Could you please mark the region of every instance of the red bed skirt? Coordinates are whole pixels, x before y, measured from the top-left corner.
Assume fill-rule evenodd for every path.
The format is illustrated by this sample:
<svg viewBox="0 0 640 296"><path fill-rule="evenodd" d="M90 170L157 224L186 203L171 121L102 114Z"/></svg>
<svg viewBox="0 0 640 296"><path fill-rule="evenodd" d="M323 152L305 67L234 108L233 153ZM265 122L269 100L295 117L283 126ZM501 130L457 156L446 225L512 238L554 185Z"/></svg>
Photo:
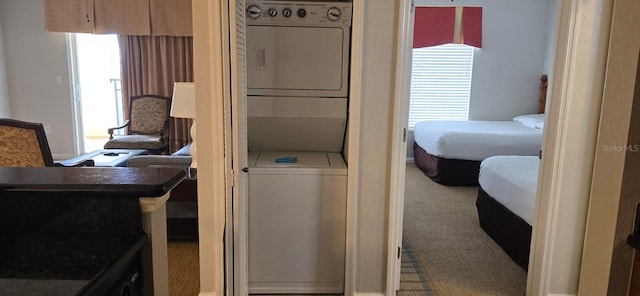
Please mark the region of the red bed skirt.
<svg viewBox="0 0 640 296"><path fill-rule="evenodd" d="M417 167L427 176L439 184L451 186L477 186L480 166L480 161L452 159L447 159L434 156L428 153L416 143L414 141L414 160Z"/></svg>

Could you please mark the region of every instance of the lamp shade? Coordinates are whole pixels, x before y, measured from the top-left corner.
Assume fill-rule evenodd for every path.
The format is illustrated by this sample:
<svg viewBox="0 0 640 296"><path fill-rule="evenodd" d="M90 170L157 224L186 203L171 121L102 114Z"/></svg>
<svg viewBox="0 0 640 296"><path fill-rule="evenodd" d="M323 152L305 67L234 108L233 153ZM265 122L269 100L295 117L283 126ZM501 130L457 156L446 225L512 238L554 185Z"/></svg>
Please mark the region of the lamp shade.
<svg viewBox="0 0 640 296"><path fill-rule="evenodd" d="M185 118L195 118L196 113L195 102L195 88L194 83L190 82L175 82L174 85L172 102L170 114L172 117Z"/></svg>

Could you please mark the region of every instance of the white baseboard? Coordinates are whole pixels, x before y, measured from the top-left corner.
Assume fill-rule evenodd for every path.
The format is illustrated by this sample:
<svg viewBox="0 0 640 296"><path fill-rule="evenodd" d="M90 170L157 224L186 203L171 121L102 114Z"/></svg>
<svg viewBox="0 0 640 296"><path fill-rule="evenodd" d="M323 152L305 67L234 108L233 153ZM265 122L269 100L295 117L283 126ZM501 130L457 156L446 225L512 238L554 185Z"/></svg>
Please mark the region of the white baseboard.
<svg viewBox="0 0 640 296"><path fill-rule="evenodd" d="M413 157L407 157L406 162L409 163L415 163L415 161Z"/></svg>

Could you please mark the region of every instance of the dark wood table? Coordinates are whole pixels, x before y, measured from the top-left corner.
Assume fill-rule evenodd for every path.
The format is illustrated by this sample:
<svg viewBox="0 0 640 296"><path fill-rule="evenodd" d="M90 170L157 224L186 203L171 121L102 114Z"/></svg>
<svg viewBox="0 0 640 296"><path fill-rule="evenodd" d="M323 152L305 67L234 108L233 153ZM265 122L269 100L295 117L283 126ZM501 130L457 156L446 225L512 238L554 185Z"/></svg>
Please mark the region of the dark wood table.
<svg viewBox="0 0 640 296"><path fill-rule="evenodd" d="M129 159L135 156L149 154L149 151L140 149L102 149L89 152L67 160L59 161L60 164L71 166L76 163L79 163L90 159L94 161L94 166L99 167L126 167Z"/></svg>
<svg viewBox="0 0 640 296"><path fill-rule="evenodd" d="M168 295L168 286L166 244L166 220L165 203L171 191L186 175L184 170L165 168L102 168L82 167L14 168L0 167L0 273L0 290L15 295L38 295L38 291L45 291L52 295L94 295L96 290L103 292L117 282L122 272L140 260L144 277L143 295Z"/></svg>
<svg viewBox="0 0 640 296"><path fill-rule="evenodd" d="M198 220L197 216L192 218L167 218L167 235L170 240L198 240ZM193 203L197 206L197 178L188 176L172 190L168 202L177 203Z"/></svg>

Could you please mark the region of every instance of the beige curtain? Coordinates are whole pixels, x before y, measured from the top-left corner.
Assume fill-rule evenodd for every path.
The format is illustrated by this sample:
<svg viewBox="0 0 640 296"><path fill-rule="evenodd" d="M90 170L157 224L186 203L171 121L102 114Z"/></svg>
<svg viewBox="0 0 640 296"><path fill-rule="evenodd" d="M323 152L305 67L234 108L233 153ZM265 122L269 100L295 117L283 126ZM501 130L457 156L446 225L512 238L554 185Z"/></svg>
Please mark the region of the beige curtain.
<svg viewBox="0 0 640 296"><path fill-rule="evenodd" d="M129 97L144 94L154 94L168 97L172 96L174 82L193 82L193 37L141 36L119 36L119 42L121 58L122 84L122 90L123 106L129 106ZM171 118L170 122L169 143L169 151L172 153L188 143L190 139L189 132L192 123L192 119L181 119ZM124 114L127 119L128 114Z"/></svg>

